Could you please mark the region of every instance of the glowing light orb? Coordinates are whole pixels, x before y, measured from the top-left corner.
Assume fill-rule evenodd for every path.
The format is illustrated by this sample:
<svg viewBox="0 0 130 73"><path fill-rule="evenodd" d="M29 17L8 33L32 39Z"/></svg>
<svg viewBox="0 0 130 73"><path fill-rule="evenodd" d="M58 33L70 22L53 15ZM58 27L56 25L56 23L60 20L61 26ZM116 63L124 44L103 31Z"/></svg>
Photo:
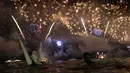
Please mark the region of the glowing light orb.
<svg viewBox="0 0 130 73"><path fill-rule="evenodd" d="M99 56L100 59L104 59L104 56L102 55Z"/></svg>
<svg viewBox="0 0 130 73"><path fill-rule="evenodd" d="M60 41L58 41L56 42L57 46L61 46L62 44L62 42Z"/></svg>

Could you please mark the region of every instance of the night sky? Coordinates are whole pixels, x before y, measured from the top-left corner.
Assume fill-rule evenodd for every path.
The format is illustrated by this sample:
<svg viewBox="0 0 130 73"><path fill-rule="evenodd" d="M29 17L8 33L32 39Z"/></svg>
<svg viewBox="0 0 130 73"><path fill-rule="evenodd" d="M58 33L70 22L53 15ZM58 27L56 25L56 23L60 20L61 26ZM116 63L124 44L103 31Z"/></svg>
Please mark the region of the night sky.
<svg viewBox="0 0 130 73"><path fill-rule="evenodd" d="M15 13L14 7L12 2L9 1L11 0L1 0L0 3L0 21L1 19L0 24L0 35L4 37L8 37L13 30L12 29L12 28L14 24L11 17L12 16L10 15Z"/></svg>

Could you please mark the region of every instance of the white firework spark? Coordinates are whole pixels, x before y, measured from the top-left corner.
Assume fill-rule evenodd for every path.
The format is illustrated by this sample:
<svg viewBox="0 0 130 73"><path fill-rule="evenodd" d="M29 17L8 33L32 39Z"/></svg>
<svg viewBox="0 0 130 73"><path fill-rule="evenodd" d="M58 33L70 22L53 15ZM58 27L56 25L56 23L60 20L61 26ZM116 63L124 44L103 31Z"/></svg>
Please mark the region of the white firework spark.
<svg viewBox="0 0 130 73"><path fill-rule="evenodd" d="M52 25L51 25L47 35L46 35L45 39L46 41L51 32L53 27L55 24L55 23L54 21Z"/></svg>
<svg viewBox="0 0 130 73"><path fill-rule="evenodd" d="M15 22L18 29L19 29L20 33L23 38L24 40L25 38L25 37L19 25L18 24L18 23L12 14L12 17L14 21Z"/></svg>
<svg viewBox="0 0 130 73"><path fill-rule="evenodd" d="M108 21L107 24L104 34L104 38L105 37L110 23L110 21Z"/></svg>
<svg viewBox="0 0 130 73"><path fill-rule="evenodd" d="M87 32L87 27L86 29L85 23L82 17L81 16L81 21L84 28L85 32Z"/></svg>

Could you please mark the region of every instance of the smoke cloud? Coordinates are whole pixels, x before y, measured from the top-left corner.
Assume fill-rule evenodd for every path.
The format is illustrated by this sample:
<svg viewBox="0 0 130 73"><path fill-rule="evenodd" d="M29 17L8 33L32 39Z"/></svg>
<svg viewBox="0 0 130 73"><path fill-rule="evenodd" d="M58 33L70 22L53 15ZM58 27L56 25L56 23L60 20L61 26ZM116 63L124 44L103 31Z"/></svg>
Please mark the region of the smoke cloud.
<svg viewBox="0 0 130 73"><path fill-rule="evenodd" d="M0 56L18 56L22 53L22 49L21 51L19 43L18 41L10 40L5 40L4 38L0 37Z"/></svg>

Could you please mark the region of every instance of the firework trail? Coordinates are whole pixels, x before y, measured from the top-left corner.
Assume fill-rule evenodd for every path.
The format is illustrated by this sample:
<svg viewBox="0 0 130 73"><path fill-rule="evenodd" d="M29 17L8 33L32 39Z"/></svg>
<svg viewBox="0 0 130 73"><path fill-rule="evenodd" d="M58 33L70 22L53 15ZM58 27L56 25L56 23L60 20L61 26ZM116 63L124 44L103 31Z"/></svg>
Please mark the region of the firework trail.
<svg viewBox="0 0 130 73"><path fill-rule="evenodd" d="M40 23L39 29L43 28L42 27Z"/></svg>
<svg viewBox="0 0 130 73"><path fill-rule="evenodd" d="M51 32L53 27L55 24L55 23L54 21L50 28L48 33L45 38L46 41Z"/></svg>
<svg viewBox="0 0 130 73"><path fill-rule="evenodd" d="M81 16L81 21L84 28L85 32L87 32L87 27L86 29L85 24L83 18Z"/></svg>
<svg viewBox="0 0 130 73"><path fill-rule="evenodd" d="M107 24L104 34L104 38L105 37L110 23L110 21L108 21Z"/></svg>
<svg viewBox="0 0 130 73"><path fill-rule="evenodd" d="M19 25L18 24L18 23L12 14L12 17L14 21L15 22L18 29L19 29L20 33L23 38L24 40L25 38L25 37Z"/></svg>

